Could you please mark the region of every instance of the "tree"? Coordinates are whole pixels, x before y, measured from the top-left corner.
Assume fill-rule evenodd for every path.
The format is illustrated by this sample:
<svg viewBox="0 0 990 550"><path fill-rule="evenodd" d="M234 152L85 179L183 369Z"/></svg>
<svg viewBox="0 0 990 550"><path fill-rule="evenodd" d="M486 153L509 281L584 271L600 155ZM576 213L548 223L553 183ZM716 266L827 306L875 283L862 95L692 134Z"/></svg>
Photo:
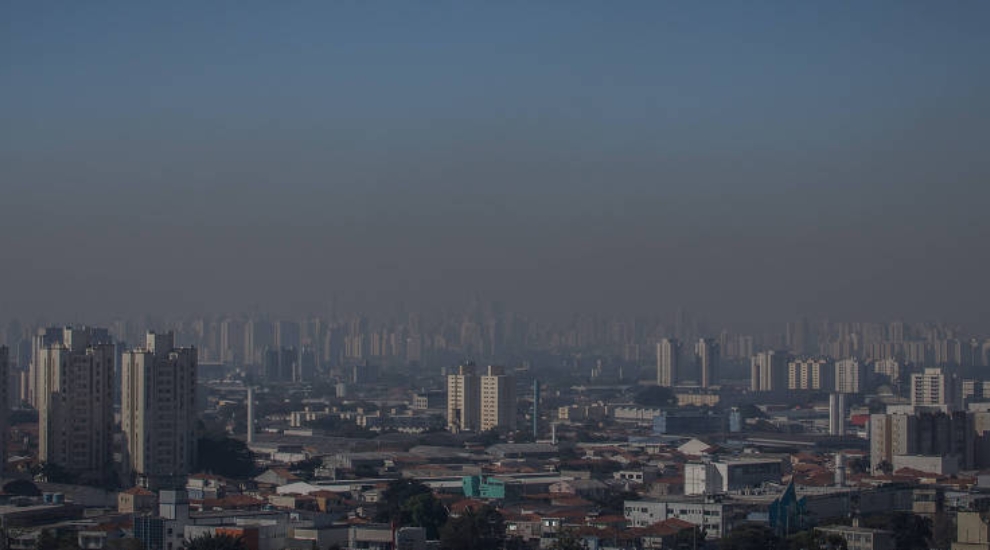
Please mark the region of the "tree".
<svg viewBox="0 0 990 550"><path fill-rule="evenodd" d="M676 397L670 388L658 386L648 386L637 393L634 398L635 403L642 406L659 407L664 407L676 405L677 401Z"/></svg>
<svg viewBox="0 0 990 550"><path fill-rule="evenodd" d="M41 496L41 492L35 484L25 479L18 479L4 484L2 489L4 493L9 495L24 496Z"/></svg>
<svg viewBox="0 0 990 550"><path fill-rule="evenodd" d="M404 502L400 509L400 524L406 526L423 527L426 531L427 540L438 540L441 527L448 521L448 514L442 503L431 493L416 494Z"/></svg>
<svg viewBox="0 0 990 550"><path fill-rule="evenodd" d="M770 528L760 524L747 523L736 528L720 540L718 546L719 550L785 550L785 546L778 536Z"/></svg>
<svg viewBox="0 0 990 550"><path fill-rule="evenodd" d="M235 479L245 479L251 477L257 473L253 454L244 442L239 440L228 437L217 438L208 436L198 439L198 455L197 472L207 472Z"/></svg>
<svg viewBox="0 0 990 550"><path fill-rule="evenodd" d="M932 531L931 521L921 516L908 512L894 512L890 514L875 515L863 518L862 523L867 527L889 530L894 532L895 547L899 550L926 550L931 547Z"/></svg>
<svg viewBox="0 0 990 550"><path fill-rule="evenodd" d="M585 542L574 530L568 529L561 529L556 533L556 537L550 546L550 550L587 550L587 546Z"/></svg>
<svg viewBox="0 0 990 550"><path fill-rule="evenodd" d="M505 529L504 518L493 506L485 505L476 511L470 508L459 516L450 519L443 527L440 532L440 542L442 550L499 550L504 539Z"/></svg>
<svg viewBox="0 0 990 550"><path fill-rule="evenodd" d="M207 533L201 536L185 540L182 546L183 550L248 550L248 546L242 537L235 537L225 534L217 534Z"/></svg>
<svg viewBox="0 0 990 550"><path fill-rule="evenodd" d="M402 507L408 500L418 495L428 494L432 496L432 490L420 481L406 478L398 478L390 481L380 497L375 520L379 522L401 523L402 517Z"/></svg>

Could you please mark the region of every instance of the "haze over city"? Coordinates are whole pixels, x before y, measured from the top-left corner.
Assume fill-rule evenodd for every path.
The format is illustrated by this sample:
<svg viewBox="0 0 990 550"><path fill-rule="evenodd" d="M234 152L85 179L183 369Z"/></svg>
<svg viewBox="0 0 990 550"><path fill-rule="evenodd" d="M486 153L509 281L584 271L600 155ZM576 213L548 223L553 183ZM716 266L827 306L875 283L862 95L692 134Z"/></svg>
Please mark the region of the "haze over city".
<svg viewBox="0 0 990 550"><path fill-rule="evenodd" d="M944 320L985 327L990 158L986 154L990 91L988 6L982 3L778 4L574 3L531 5L480 4L102 2L98 3L8 3L0 9L0 179L2 183L0 317L86 320L145 314L180 315L227 311L266 311L293 316L321 310L331 299L363 312L460 306L476 293L529 313L561 318L575 313L670 314L681 306L728 324L781 322L795 318Z"/></svg>

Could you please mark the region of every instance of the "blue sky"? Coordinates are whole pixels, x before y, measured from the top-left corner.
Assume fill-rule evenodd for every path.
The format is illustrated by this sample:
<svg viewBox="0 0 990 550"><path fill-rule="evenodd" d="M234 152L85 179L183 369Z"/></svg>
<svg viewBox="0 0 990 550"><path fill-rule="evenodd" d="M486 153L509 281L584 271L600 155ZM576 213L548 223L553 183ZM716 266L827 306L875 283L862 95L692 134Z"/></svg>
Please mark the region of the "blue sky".
<svg viewBox="0 0 990 550"><path fill-rule="evenodd" d="M753 316L820 315L881 318L904 316L979 319L986 307L973 297L985 295L988 177L990 6L983 2L621 2L340 2L7 2L0 9L0 183L3 195L0 248L12 268L0 275L0 309L21 315L75 315L95 308L114 315L144 309L301 308L334 292L416 304L457 300L474 291L548 311L575 309L654 311L685 307L742 322ZM127 261L138 250L155 262ZM64 264L82 266L68 276Z"/></svg>

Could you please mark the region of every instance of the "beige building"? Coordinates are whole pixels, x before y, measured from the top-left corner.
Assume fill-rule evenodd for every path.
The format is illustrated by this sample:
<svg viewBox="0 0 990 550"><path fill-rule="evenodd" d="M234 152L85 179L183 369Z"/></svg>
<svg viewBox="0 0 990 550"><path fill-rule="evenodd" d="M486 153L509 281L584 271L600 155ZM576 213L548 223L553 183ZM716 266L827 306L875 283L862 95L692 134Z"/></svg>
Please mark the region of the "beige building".
<svg viewBox="0 0 990 550"><path fill-rule="evenodd" d="M121 425L124 436L123 463L125 475L133 475L137 485L155 490L165 488L177 488L185 486L186 476L195 468L196 452L196 384L197 350L193 348L175 348L173 332L159 334L148 332L145 348L126 351L122 358L122 371Z"/></svg>
<svg viewBox="0 0 990 550"><path fill-rule="evenodd" d="M516 426L516 398L515 377L505 373L504 368L499 366L489 366L486 373L480 377L480 402L481 406L480 421L480 430L485 431L492 429L501 429L514 430Z"/></svg>
<svg viewBox="0 0 990 550"><path fill-rule="evenodd" d="M834 367L830 360L823 358L806 358L792 361L788 363L788 390L830 390L834 383Z"/></svg>
<svg viewBox="0 0 990 550"><path fill-rule="evenodd" d="M447 409L448 429L453 432L478 430L481 423L481 388L475 365L470 364L458 366L456 372L447 376Z"/></svg>
<svg viewBox="0 0 990 550"><path fill-rule="evenodd" d="M680 351L680 343L675 339L664 338L657 343L657 385L664 387L672 387L678 382L678 366Z"/></svg>
<svg viewBox="0 0 990 550"><path fill-rule="evenodd" d="M83 328L79 329L65 328L60 342L40 348L38 359L39 461L57 465L87 482L102 483L107 481L111 473L113 420L113 378L115 353L113 344L95 343L93 336L105 331Z"/></svg>
<svg viewBox="0 0 990 550"><path fill-rule="evenodd" d="M978 512L969 512L959 511L956 516L957 536L951 547L952 550L990 550L990 528L988 528L988 520L985 515Z"/></svg>

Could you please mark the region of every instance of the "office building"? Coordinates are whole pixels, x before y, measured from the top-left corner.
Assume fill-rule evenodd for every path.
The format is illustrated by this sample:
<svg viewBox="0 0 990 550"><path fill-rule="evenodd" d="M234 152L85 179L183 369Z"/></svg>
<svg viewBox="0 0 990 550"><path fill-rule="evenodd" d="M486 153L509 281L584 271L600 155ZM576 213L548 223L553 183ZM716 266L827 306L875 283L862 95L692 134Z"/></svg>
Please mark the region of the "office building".
<svg viewBox="0 0 990 550"><path fill-rule="evenodd" d="M700 386L705 388L718 385L718 374L720 349L717 343L714 339L702 338L695 344L695 360L699 376Z"/></svg>
<svg viewBox="0 0 990 550"><path fill-rule="evenodd" d="M787 388L788 373L787 368L788 356L786 352L768 350L759 353L751 357L751 392L766 392L781 391Z"/></svg>
<svg viewBox="0 0 990 550"><path fill-rule="evenodd" d="M478 430L481 423L481 392L480 381L474 364L460 365L454 373L447 375L447 390L448 396L447 409L448 429L453 432Z"/></svg>
<svg viewBox="0 0 990 550"><path fill-rule="evenodd" d="M104 483L110 478L112 461L113 403L115 352L113 344L101 343L107 331L103 329L64 328L60 341L40 348L38 360L39 461L57 465L85 482Z"/></svg>
<svg viewBox="0 0 990 550"><path fill-rule="evenodd" d="M148 332L145 347L127 351L123 354L122 369L122 416L121 425L124 436L123 458L125 475L132 476L136 484L153 490L184 487L187 475L195 468L196 452L196 384L197 352L196 348L175 348L173 333L158 333Z"/></svg>
<svg viewBox="0 0 990 550"><path fill-rule="evenodd" d="M911 374L911 392L912 406L945 406L952 407L958 405L957 400L960 391L956 391L956 378L939 368L927 368L921 373Z"/></svg>
<svg viewBox="0 0 990 550"><path fill-rule="evenodd" d="M951 474L958 470L972 468L976 455L976 433L973 414L961 411L950 412L929 408L906 407L907 410L896 410L883 414L870 415L870 432L871 466L874 473L889 473L905 467L942 474Z"/></svg>
<svg viewBox="0 0 990 550"><path fill-rule="evenodd" d="M664 387L673 387L678 381L678 366L681 346L679 340L664 338L657 343L657 385Z"/></svg>
<svg viewBox="0 0 990 550"><path fill-rule="evenodd" d="M515 430L516 426L516 398L515 377L504 372L504 368L499 366L488 366L486 374L480 376L480 403L481 407L480 418L480 429L484 431L495 429Z"/></svg>

